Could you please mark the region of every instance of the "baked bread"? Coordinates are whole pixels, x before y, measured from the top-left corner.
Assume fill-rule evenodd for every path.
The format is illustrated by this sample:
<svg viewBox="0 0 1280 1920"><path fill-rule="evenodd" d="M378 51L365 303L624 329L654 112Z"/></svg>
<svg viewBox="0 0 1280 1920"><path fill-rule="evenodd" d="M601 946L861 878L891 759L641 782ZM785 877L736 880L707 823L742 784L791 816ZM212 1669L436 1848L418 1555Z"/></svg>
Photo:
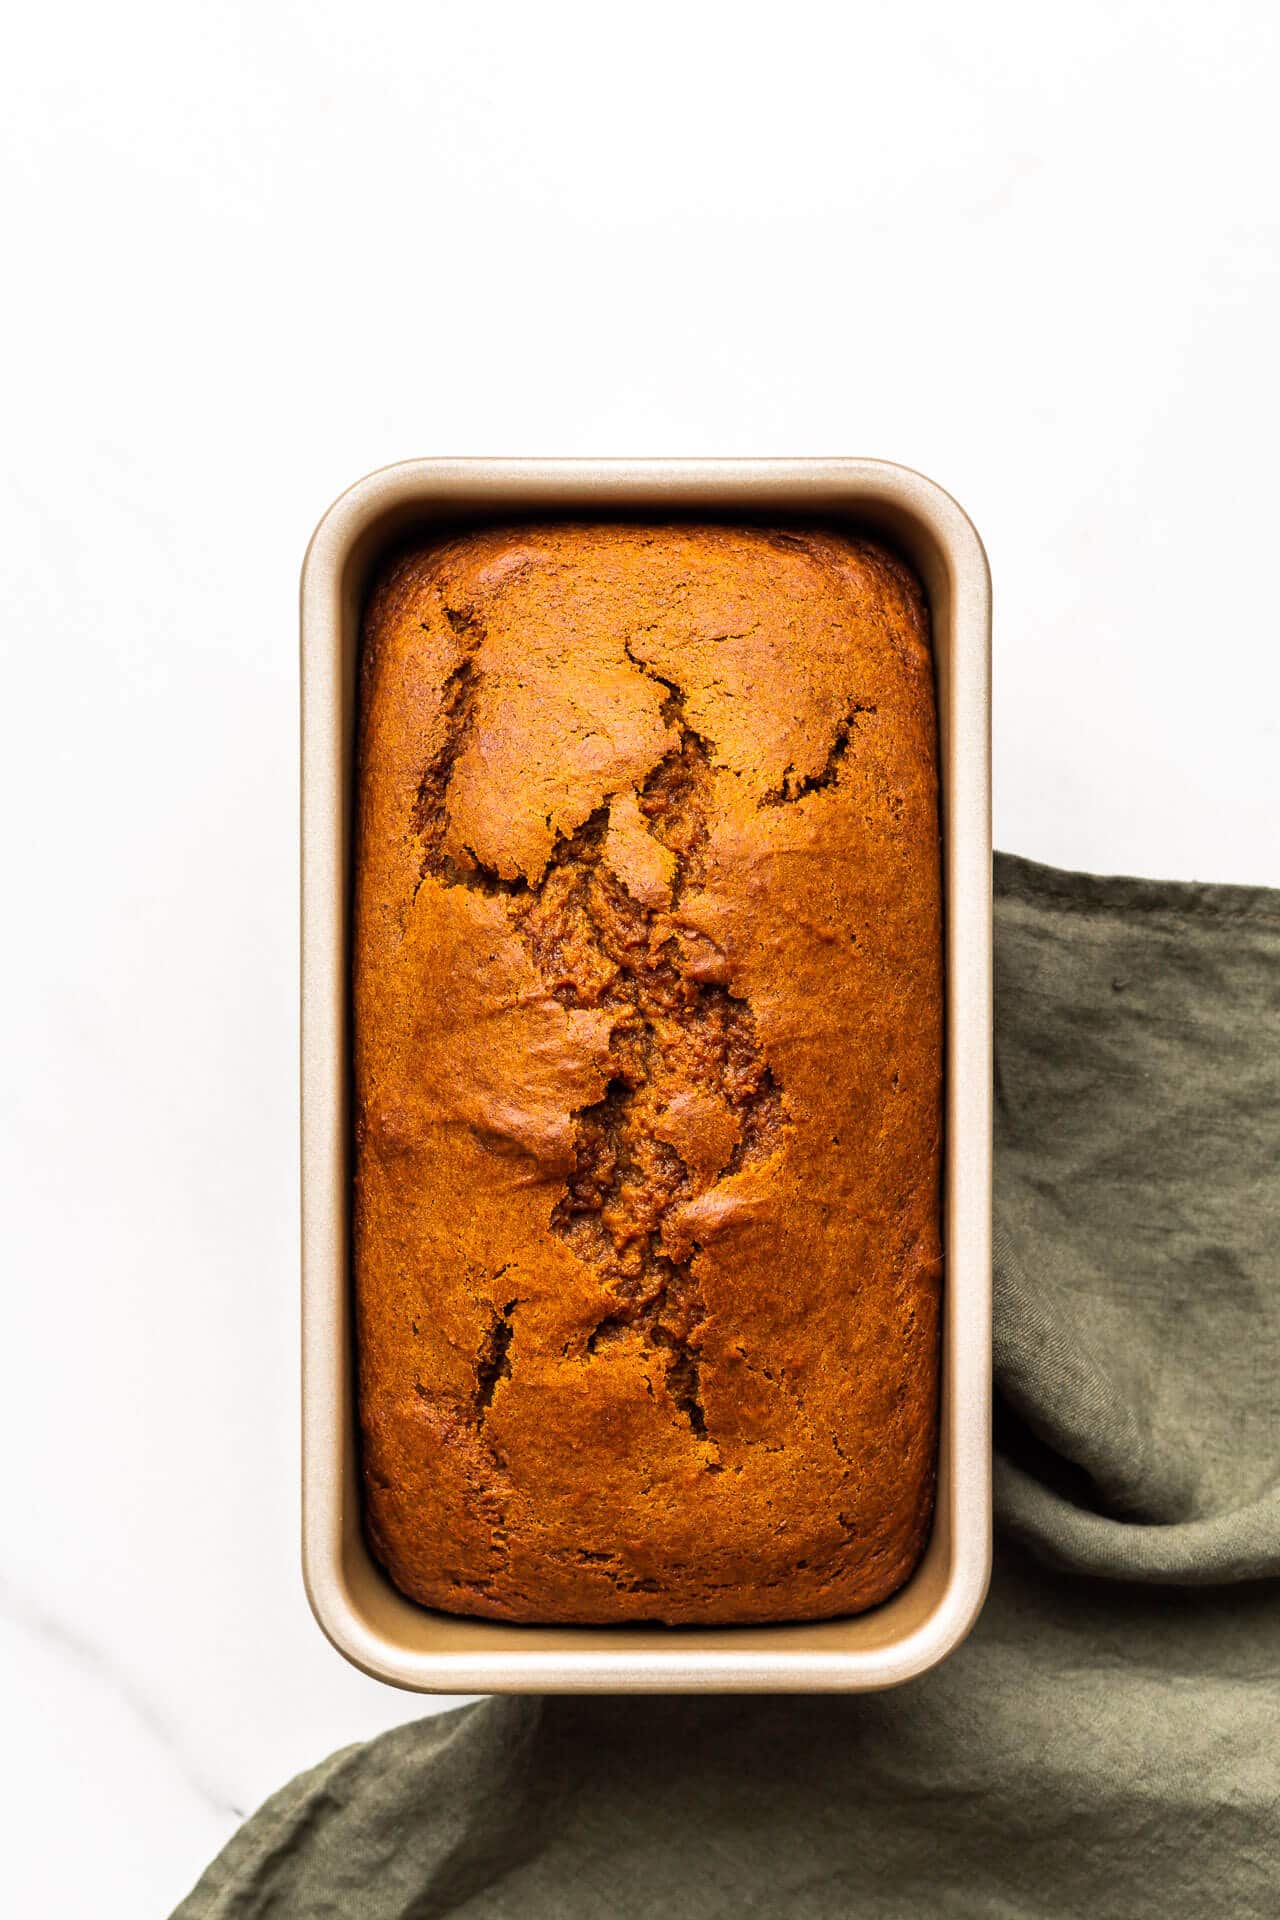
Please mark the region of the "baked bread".
<svg viewBox="0 0 1280 1920"><path fill-rule="evenodd" d="M355 875L355 1273L366 1528L372 1548L402 1592L436 1609L524 1622L743 1622L827 1618L881 1602L912 1572L930 1527L937 1428L941 1086L941 906L934 693L925 601L907 568L875 543L838 534L696 526L561 524L478 532L423 545L392 563L374 591L364 629Z"/></svg>

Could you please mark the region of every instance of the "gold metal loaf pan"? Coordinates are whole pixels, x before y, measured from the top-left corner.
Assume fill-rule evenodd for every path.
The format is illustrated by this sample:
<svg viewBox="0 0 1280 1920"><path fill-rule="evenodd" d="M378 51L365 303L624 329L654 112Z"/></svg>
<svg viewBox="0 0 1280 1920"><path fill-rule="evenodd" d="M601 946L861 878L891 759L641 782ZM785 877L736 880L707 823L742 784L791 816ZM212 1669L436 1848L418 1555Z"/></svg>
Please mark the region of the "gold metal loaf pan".
<svg viewBox="0 0 1280 1920"><path fill-rule="evenodd" d="M984 552L973 526L948 494L909 469L871 460L510 461L479 459L406 461L358 481L321 519L307 554L302 579L302 909L303 1566L316 1620L337 1649L367 1673L410 1690L451 1693L535 1691L827 1691L876 1689L916 1677L958 1645L980 1612L990 1569L991 872L989 678L990 585ZM349 850L359 618L366 585L387 547L410 531L529 517L622 517L636 515L847 523L883 535L913 563L930 599L940 718L946 931L945 1283L941 1441L935 1524L925 1557L907 1585L886 1604L860 1616L809 1624L703 1628L519 1627L429 1612L402 1598L369 1556L360 1527L349 1266Z"/></svg>

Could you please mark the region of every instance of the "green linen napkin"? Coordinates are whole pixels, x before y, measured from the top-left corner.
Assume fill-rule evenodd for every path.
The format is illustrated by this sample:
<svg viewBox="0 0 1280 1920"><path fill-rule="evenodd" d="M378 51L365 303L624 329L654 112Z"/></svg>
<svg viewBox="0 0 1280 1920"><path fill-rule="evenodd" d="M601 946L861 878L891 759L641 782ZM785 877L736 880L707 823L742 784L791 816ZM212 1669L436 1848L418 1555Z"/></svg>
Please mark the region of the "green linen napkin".
<svg viewBox="0 0 1280 1920"><path fill-rule="evenodd" d="M1280 895L1266 890L1089 878L997 855L996 1241L997 1559L990 1601L968 1642L935 1672L889 1693L863 1696L495 1699L408 1725L330 1758L268 1800L211 1866L174 1919L515 1920L873 1916L1091 1917L1244 1920L1280 1912Z"/></svg>

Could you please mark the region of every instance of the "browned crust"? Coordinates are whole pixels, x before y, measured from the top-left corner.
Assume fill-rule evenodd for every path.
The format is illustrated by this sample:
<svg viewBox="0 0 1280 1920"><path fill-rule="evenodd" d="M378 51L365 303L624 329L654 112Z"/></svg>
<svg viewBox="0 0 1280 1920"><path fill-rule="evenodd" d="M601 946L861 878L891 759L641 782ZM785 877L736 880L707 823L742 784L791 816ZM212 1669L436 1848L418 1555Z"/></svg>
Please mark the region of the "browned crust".
<svg viewBox="0 0 1280 1920"><path fill-rule="evenodd" d="M355 924L356 1294L367 1535L401 1590L434 1608L520 1621L757 1621L832 1617L883 1601L913 1570L930 1525L937 1427L941 1085L941 909L934 697L925 603L907 568L870 542L824 532L570 524L483 532L422 547L388 569L369 607L362 659Z"/></svg>

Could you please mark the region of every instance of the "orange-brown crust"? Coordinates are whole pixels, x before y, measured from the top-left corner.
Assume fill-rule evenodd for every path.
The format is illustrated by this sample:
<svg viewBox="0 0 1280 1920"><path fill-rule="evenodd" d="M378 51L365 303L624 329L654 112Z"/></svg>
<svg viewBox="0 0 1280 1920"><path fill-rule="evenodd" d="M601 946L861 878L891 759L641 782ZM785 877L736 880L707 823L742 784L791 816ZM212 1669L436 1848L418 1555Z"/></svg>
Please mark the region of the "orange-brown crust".
<svg viewBox="0 0 1280 1920"><path fill-rule="evenodd" d="M916 1565L930 1522L936 1449L941 1091L941 908L934 696L925 604L907 569L872 543L827 532L565 524L481 532L425 546L391 565L370 604L362 660L355 922L356 1294L367 1532L375 1551L405 1594L448 1611L530 1622L801 1620L858 1611L888 1597Z"/></svg>

